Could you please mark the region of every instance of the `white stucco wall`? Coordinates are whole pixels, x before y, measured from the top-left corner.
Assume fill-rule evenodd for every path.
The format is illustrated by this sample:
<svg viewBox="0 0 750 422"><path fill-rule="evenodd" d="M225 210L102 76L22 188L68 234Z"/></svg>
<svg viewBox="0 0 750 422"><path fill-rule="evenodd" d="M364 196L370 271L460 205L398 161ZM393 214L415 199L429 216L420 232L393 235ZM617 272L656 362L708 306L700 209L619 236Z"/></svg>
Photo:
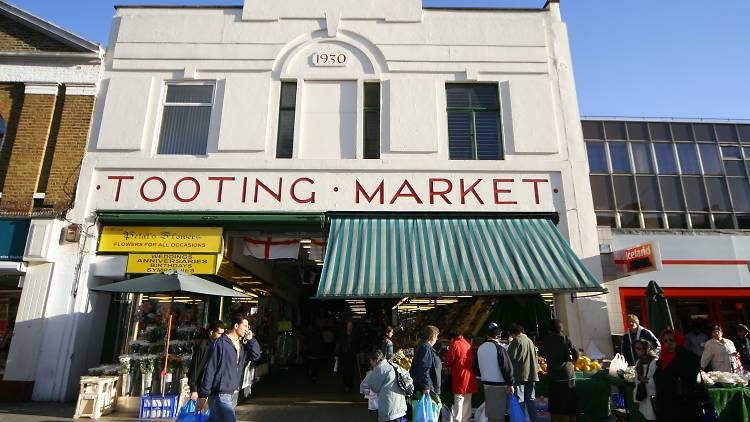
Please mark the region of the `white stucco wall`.
<svg viewBox="0 0 750 422"><path fill-rule="evenodd" d="M61 228L68 222L54 220L54 228L46 234L44 239L34 239L39 233L34 231L37 224L46 224L53 221L48 219L32 219L32 230L29 235L29 243L35 243L34 250L44 250L44 256L37 256L29 251L24 259L29 262L26 272L8 359L8 367L3 377L6 381L34 382L33 399L37 401L54 401L73 400L78 390L78 379L69 377L71 365L78 375L85 373L85 369L98 363L99 356L92 357L85 354L92 341L101 345L101 338L86 338L92 333L103 334L95 330L96 324L87 326L94 314L83 315L84 324L73 322L82 315L73 314L75 300L88 300L87 292L77 298L73 296L73 286L79 281L75 277L79 254L78 244L60 241ZM101 49L85 53L4 53L0 70L0 83L24 83L28 92L57 94L57 85L66 84L66 95L95 95L103 70L102 61L105 52ZM75 324L86 328L74 335L84 335L71 346Z"/></svg>
<svg viewBox="0 0 750 422"><path fill-rule="evenodd" d="M75 220L91 222L96 209L129 210L139 199L137 187L115 202L110 175L130 175L142 182L144 177L155 176L171 182L187 176L203 180L218 173L228 176L287 175L298 171L316 180L338 176L341 180L426 177L436 174L469 175L490 180L510 175L517 179L539 174L550 181L543 187L546 203L523 202L516 211L556 211L560 216L559 229L597 277L601 272L587 164L565 24L561 21L557 3L552 2L549 10L422 10L420 0L399 0L397 8L358 7L377 3L334 0L286 0L282 1L249 0L247 8L127 8L119 8L113 21L104 75L76 201ZM445 88L445 82L496 82L500 98L505 159L501 161L449 161ZM160 156L156 154L166 83L176 81L213 81L217 85L206 156ZM354 159L337 159L304 145L312 127L304 115L325 103L309 95L308 82L347 81L356 85L357 113L354 144ZM604 352L611 350L604 296L570 301L568 295L560 295L558 302L568 301L558 308L575 342L585 348L592 340ZM362 109L363 83L381 81L381 160L363 160ZM293 159L275 159L281 80L296 80L299 85ZM183 204L173 199L158 201L142 208L157 211L183 210L248 211L248 207L236 202ZM347 67L312 67L310 55L317 50L348 54ZM262 210L302 210L298 203L282 202ZM475 203L462 211L508 211L503 206L481 208ZM314 205L318 209L347 207L334 199ZM417 211L427 209L398 203L390 211ZM457 211L449 206L432 205L431 211ZM79 292L97 280L82 281ZM82 303L74 312L89 312ZM340 143L335 134L325 142ZM201 195L217 195L215 187ZM107 314L93 308L100 319Z"/></svg>

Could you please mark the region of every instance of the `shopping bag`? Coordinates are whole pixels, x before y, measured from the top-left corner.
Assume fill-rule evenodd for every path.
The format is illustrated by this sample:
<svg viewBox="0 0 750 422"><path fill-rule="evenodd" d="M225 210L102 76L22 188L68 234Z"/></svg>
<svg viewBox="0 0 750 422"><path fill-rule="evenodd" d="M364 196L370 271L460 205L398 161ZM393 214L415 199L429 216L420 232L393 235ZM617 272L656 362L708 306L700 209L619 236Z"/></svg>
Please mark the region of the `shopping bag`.
<svg viewBox="0 0 750 422"><path fill-rule="evenodd" d="M195 414L196 401L190 399L180 410L176 422L197 422L202 421L202 419L198 419L198 415Z"/></svg>
<svg viewBox="0 0 750 422"><path fill-rule="evenodd" d="M627 370L628 366L627 362L622 354L617 353L612 360L609 367L609 374L612 376L618 376L618 371L622 370L623 371Z"/></svg>
<svg viewBox="0 0 750 422"><path fill-rule="evenodd" d="M509 397L509 409L510 422L524 422L526 419L516 396L512 394Z"/></svg>
<svg viewBox="0 0 750 422"><path fill-rule="evenodd" d="M428 394L423 394L420 400L413 401L414 409L414 418L413 422L439 422L435 415L433 408L433 403Z"/></svg>
<svg viewBox="0 0 750 422"><path fill-rule="evenodd" d="M180 410L176 422L207 422L209 413L208 410L204 412L195 413L197 403L193 400L189 400Z"/></svg>

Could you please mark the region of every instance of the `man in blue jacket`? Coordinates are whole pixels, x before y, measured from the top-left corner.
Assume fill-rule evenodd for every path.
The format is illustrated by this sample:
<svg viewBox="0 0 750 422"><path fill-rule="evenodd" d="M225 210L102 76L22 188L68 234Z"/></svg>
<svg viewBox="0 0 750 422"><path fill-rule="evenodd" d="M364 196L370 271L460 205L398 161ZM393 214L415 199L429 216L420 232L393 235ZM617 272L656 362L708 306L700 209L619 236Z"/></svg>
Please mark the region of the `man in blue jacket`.
<svg viewBox="0 0 750 422"><path fill-rule="evenodd" d="M232 328L212 344L206 359L206 365L202 379L199 384L198 393L201 398L196 409L201 409L207 398L211 414L209 422L236 422L235 408L245 368L249 362L258 360L261 355L260 347L251 330L247 319L243 316L238 314L233 317L231 322Z"/></svg>
<svg viewBox="0 0 750 422"><path fill-rule="evenodd" d="M439 328L429 325L422 329L421 343L415 348L413 360L410 372L416 390L421 391L426 394L432 392L438 395L440 394L441 382L442 362L433 347L437 341L439 334Z"/></svg>

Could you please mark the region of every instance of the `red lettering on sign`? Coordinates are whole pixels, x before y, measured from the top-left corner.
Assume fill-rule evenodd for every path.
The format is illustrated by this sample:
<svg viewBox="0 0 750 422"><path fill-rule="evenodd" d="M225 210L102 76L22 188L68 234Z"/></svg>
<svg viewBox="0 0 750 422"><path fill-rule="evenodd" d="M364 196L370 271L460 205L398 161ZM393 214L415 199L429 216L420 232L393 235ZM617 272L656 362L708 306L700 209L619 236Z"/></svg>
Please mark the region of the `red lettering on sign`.
<svg viewBox="0 0 750 422"><path fill-rule="evenodd" d="M269 194L278 202L281 203L282 191L282 180L281 176L278 180L278 192L275 192L272 190L258 179L256 179L255 187L254 192L254 202L258 204L258 198L259 188L262 188Z"/></svg>
<svg viewBox="0 0 750 422"><path fill-rule="evenodd" d="M539 183L547 183L550 181L547 179L522 179L522 182L527 183L532 183L534 184L535 202L538 206L540 203L540 196L538 186Z"/></svg>
<svg viewBox="0 0 750 422"><path fill-rule="evenodd" d="M309 178L299 178L293 182L290 188L290 195L295 202L300 203L315 203L315 192L311 192L309 197L305 199L301 199L297 197L296 192L296 185L301 182L305 182L314 185L315 182Z"/></svg>
<svg viewBox="0 0 750 422"><path fill-rule="evenodd" d="M494 203L498 205L516 205L518 201L500 201L500 194L507 194L511 193L511 189L500 189L500 183L510 183L514 182L514 179L493 179L494 189Z"/></svg>
<svg viewBox="0 0 750 422"><path fill-rule="evenodd" d="M158 201L163 198L166 192L167 188L166 182L160 177L153 176L145 179L141 185L140 190L140 195L142 199L148 202L154 202ZM146 196L145 192L145 188L147 184L152 181L158 181L161 185L161 190L160 194L155 197L150 198Z"/></svg>
<svg viewBox="0 0 750 422"><path fill-rule="evenodd" d="M464 184L464 180L463 177L460 181L460 193L461 205L466 204L466 199L465 201L466 196L470 193L474 195L474 196L480 204L484 205L484 202L475 189L476 187L483 179L478 179L467 189Z"/></svg>
<svg viewBox="0 0 750 422"><path fill-rule="evenodd" d="M247 185L248 179L247 177L243 177L242 193L241 197L241 201L243 204L246 203L247 191Z"/></svg>
<svg viewBox="0 0 750 422"><path fill-rule="evenodd" d="M191 202L195 200L198 196L201 189L200 184L195 178L191 177L183 177L176 182L173 188L173 193L175 198L179 201L185 203ZM189 198L182 198L179 194L179 188L180 184L185 181L189 181L193 182L195 188L193 196Z"/></svg>
<svg viewBox="0 0 750 422"><path fill-rule="evenodd" d="M446 195L451 192L453 187L452 183L449 179L439 178L429 178L430 200L430 204L435 204L435 196L441 197L446 204L452 204L452 202L448 199ZM441 182L447 185L445 190L439 191L435 189L435 182Z"/></svg>
<svg viewBox="0 0 750 422"><path fill-rule="evenodd" d="M394 195L390 201L390 204L394 204L396 200L403 197L406 198L413 198L417 204L423 204L423 202L409 182L408 180L404 180L401 186L398 190ZM408 189L408 193L403 192Z"/></svg>
<svg viewBox="0 0 750 422"><path fill-rule="evenodd" d="M218 181L217 203L222 203L223 187L225 181L236 181L235 177L209 177L208 180L213 181ZM243 199L244 197L244 189L243 191ZM243 201L244 203L244 198Z"/></svg>
<svg viewBox="0 0 750 422"><path fill-rule="evenodd" d="M119 200L123 180L132 180L135 178L132 176L108 176L108 180L117 180L117 183L115 195L114 202L118 202Z"/></svg>
<svg viewBox="0 0 750 422"><path fill-rule="evenodd" d="M370 196L361 185L358 180L355 180L355 203L360 204L360 193L367 199L368 203L372 203L376 196L379 195L379 204L382 205L384 204L384 181L381 180L380 184Z"/></svg>

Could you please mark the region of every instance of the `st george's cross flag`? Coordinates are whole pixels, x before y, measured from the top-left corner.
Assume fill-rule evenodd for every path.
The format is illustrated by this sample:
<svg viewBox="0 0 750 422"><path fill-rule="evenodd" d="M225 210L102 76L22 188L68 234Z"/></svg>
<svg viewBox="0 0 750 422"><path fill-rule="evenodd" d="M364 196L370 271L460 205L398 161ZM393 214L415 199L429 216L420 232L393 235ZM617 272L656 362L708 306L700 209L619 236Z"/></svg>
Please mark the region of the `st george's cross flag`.
<svg viewBox="0 0 750 422"><path fill-rule="evenodd" d="M259 236L244 236L244 255L266 260L289 259L297 259L299 255L300 243L300 239L288 237L270 236L263 237Z"/></svg>

